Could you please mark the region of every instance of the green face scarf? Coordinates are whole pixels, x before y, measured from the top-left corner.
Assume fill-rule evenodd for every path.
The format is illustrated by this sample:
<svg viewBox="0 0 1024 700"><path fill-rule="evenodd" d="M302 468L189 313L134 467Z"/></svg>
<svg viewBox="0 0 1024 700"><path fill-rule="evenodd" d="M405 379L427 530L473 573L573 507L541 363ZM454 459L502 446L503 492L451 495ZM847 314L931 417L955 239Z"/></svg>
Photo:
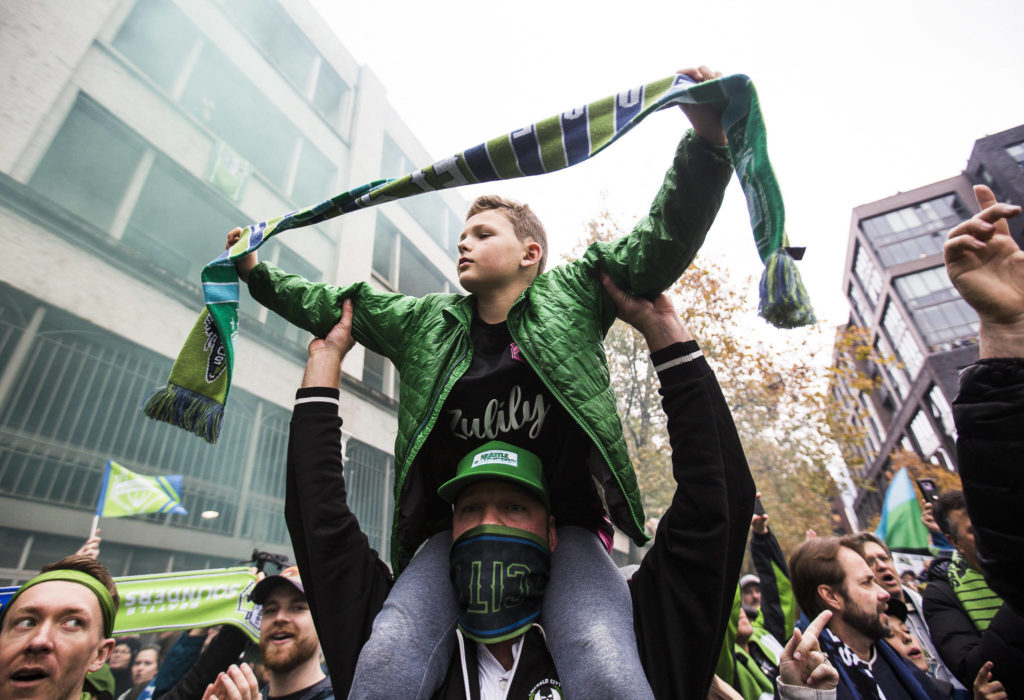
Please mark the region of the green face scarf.
<svg viewBox="0 0 1024 700"><path fill-rule="evenodd" d="M103 629L104 639L112 636L114 628L114 623L117 611L112 596L105 586L96 578L82 571L67 569L56 569L38 575L22 585L0 611L0 622L8 610L13 608L15 601L28 589L38 584L50 581L66 581L75 583L85 586L97 597L103 617Z"/></svg>
<svg viewBox="0 0 1024 700"><path fill-rule="evenodd" d="M748 76L734 75L698 84L687 77L676 74L561 113L477 145L399 178L372 181L312 207L248 226L237 244L207 265L201 273L205 307L174 364L167 385L151 392L142 407L146 416L182 427L212 443L217 441L230 386L234 356L233 340L237 334L239 287L234 261L249 254L275 235L389 201L448 188L552 172L583 162L607 148L653 112L675 105L708 103L721 111L721 123L727 135L730 154L747 203L755 243L766 268L759 287L759 315L777 327L789 328L814 323L815 319L784 233L784 206L767 154L766 135L756 91Z"/></svg>

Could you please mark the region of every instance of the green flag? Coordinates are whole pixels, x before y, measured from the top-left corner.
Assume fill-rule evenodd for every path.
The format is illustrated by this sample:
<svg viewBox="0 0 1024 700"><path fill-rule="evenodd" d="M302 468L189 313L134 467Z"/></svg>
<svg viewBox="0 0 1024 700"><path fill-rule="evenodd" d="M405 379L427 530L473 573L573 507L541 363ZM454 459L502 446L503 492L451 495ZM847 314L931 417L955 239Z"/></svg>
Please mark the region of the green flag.
<svg viewBox="0 0 1024 700"><path fill-rule="evenodd" d="M96 517L121 517L152 513L171 513L188 514L187 510L181 505L182 479L181 475L159 476L146 476L137 474L111 460L108 460L96 510Z"/></svg>
<svg viewBox="0 0 1024 700"><path fill-rule="evenodd" d="M929 532L921 521L922 513L907 469L903 467L893 478L886 492L883 505L881 519L875 534L882 538L891 550L927 550L929 543Z"/></svg>

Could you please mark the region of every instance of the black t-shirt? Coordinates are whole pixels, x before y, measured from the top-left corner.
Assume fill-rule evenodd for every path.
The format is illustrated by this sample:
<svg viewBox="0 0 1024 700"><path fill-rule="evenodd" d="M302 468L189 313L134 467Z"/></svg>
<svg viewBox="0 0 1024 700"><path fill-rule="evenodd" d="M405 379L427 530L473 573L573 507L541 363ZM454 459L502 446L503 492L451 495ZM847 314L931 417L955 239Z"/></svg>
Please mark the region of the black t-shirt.
<svg viewBox="0 0 1024 700"><path fill-rule="evenodd" d="M557 526L579 525L595 531L603 525L604 511L587 464L592 442L529 365L513 340L506 323L488 324L474 316L470 331L473 353L470 366L453 386L442 407L431 433L421 450L419 458L426 468L426 489L433 506L445 508L443 523L439 512L431 512L432 532L450 525L450 506L437 506L436 491L439 486L454 476L458 463L467 453L492 440L499 440L530 450L541 459Z"/></svg>

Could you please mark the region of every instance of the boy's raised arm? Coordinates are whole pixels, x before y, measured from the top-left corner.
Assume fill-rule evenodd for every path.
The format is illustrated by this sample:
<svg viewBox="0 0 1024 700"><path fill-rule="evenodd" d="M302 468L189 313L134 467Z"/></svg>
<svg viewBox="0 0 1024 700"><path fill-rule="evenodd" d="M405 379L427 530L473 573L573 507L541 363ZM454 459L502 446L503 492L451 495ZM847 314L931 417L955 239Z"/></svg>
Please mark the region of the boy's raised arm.
<svg viewBox="0 0 1024 700"><path fill-rule="evenodd" d="M711 105L687 105L682 108L693 125L677 147L673 163L651 205L648 215L637 223L630 235L610 242L594 244L583 257L583 266L607 271L616 285L635 294L651 297L665 290L678 280L694 258L715 218L732 174L732 167L719 114ZM718 77L718 73L703 67L678 71L700 82Z"/></svg>
<svg viewBox="0 0 1024 700"><path fill-rule="evenodd" d="M363 282L341 287L324 283L313 283L299 275L286 273L270 263L258 261L257 254L253 252L235 261L236 269L240 280L247 283L252 298L286 320L319 338L325 338L341 317L341 302L345 299L352 299L356 302L353 326L355 340L369 349L391 359L403 344L402 337L409 315L416 312L419 300L399 294L380 291ZM244 229L234 228L227 236L227 249L236 244Z"/></svg>

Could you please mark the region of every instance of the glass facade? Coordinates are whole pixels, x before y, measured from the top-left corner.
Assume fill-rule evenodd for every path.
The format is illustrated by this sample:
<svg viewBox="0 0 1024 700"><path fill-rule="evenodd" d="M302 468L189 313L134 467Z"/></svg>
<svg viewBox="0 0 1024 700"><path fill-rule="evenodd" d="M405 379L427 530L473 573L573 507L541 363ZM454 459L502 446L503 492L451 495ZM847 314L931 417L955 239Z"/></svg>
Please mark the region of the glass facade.
<svg viewBox="0 0 1024 700"><path fill-rule="evenodd" d="M315 205L333 195L338 170L240 69L202 35L196 26L169 0L139 0L113 39L113 46L177 100L181 106L256 168L264 177L299 206ZM307 40L279 6L271 0L255 0L243 3L236 0L223 5L278 69L304 94L315 67L321 60ZM335 71L324 65L318 74L325 75L319 105L337 113L347 88ZM198 52L197 61L186 60L194 52Z"/></svg>
<svg viewBox="0 0 1024 700"><path fill-rule="evenodd" d="M1019 166L1024 167L1024 142L1020 142L1009 146L1005 149L1008 155L1015 160L1015 161Z"/></svg>
<svg viewBox="0 0 1024 700"><path fill-rule="evenodd" d="M883 282L881 273L862 246L858 245L854 265L854 271L864 290L871 302L872 307L877 305L880 301L883 288Z"/></svg>
<svg viewBox="0 0 1024 700"><path fill-rule="evenodd" d="M918 445L921 454L926 458L931 457L940 448L941 442L934 429L927 415L922 411L917 411L914 416L909 426L911 434Z"/></svg>
<svg viewBox="0 0 1024 700"><path fill-rule="evenodd" d="M887 306L883 318L883 326L888 334L889 339L896 351L896 356L904 365L904 370L912 381L917 375L921 368L923 360L922 352L914 338L905 319L895 303L891 302Z"/></svg>
<svg viewBox="0 0 1024 700"><path fill-rule="evenodd" d="M149 390L165 382L169 364L168 359L0 284L0 365L5 379L10 378L10 390L0 400L0 495L92 511L97 501L106 459L113 459L142 474L182 474L187 515L149 515L140 518L181 528L255 540L272 548L289 546L283 511L285 466L290 410L258 398L234 386L231 410L225 413L221 436L215 448L173 426L145 418L138 407ZM363 445L358 484L374 484L349 491L354 512L367 514L379 535L381 501L390 499L391 456ZM201 519L203 510L219 511L217 519ZM25 343L31 351L19 353L15 349ZM380 551L387 557L387 543L382 541ZM59 556L75 552L82 540L76 545ZM250 553L239 552L238 560Z"/></svg>
<svg viewBox="0 0 1024 700"><path fill-rule="evenodd" d="M940 197L860 221L860 226L866 235L883 266L888 267L931 255L940 254L948 230L968 217L967 211L959 202L954 193Z"/></svg>
<svg viewBox="0 0 1024 700"><path fill-rule="evenodd" d="M949 279L944 267L936 267L897 278L894 283L900 297L911 313L913 320L927 345L934 349L940 349L940 345L954 341L977 337L978 323L977 313L959 296Z"/></svg>

